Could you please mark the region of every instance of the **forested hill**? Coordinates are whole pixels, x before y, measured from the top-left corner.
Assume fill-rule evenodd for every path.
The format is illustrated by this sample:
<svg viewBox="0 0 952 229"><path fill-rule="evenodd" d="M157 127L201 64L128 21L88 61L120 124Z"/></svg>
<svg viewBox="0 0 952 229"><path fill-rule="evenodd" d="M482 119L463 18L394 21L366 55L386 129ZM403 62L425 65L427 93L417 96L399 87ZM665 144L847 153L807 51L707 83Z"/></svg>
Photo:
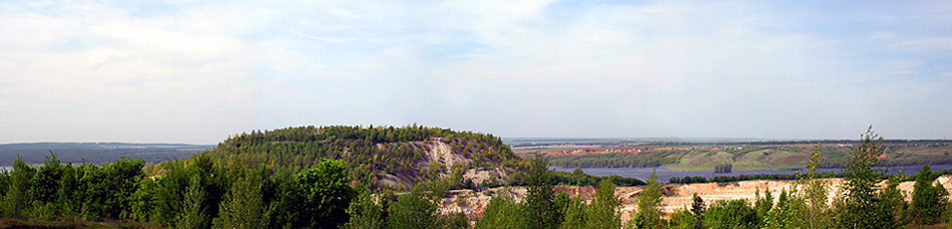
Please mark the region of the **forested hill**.
<svg viewBox="0 0 952 229"><path fill-rule="evenodd" d="M380 126L363 127L359 126L293 127L267 131L255 131L230 137L206 154L228 166L241 163L289 168L294 172L309 168L323 159L339 159L349 164L351 178L370 186L381 186L406 187L416 182L433 178L456 178L460 183L505 182L514 165L521 161L501 139L492 135L413 125L404 127ZM491 177L476 177L478 171L490 171Z"/></svg>

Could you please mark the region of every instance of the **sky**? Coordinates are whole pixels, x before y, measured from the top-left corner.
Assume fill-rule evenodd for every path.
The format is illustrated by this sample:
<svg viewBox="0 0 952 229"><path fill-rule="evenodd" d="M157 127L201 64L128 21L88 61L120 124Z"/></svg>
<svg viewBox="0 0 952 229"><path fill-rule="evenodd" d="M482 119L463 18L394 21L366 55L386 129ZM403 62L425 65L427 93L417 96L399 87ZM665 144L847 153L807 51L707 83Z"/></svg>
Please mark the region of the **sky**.
<svg viewBox="0 0 952 229"><path fill-rule="evenodd" d="M510 137L607 138L658 138L858 139L870 125L881 136L892 139L952 139L952 1L494 1L189 1L32 1L0 1L0 143L31 142L158 142L214 144L238 133L295 126L362 125L424 125Z"/></svg>

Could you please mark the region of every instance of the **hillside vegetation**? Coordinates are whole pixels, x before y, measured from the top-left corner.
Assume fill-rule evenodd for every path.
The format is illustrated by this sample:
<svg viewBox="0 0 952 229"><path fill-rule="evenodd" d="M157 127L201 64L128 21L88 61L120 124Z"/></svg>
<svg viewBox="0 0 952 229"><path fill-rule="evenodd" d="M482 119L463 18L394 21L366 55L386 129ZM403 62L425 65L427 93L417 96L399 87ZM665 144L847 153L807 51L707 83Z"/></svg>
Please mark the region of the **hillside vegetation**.
<svg viewBox="0 0 952 229"><path fill-rule="evenodd" d="M231 137L206 154L227 167L240 163L251 165L264 165L287 168L294 172L310 168L322 159L340 160L346 163L352 179L371 187L392 186L396 188L407 187L424 180L449 177L460 180L469 172L467 179L476 178L480 181L499 182L510 173L514 171L509 165L518 166L520 160L501 139L489 134L453 131L449 129L436 128L413 125L405 127L363 127L357 126L295 127L266 131L255 131ZM475 175L480 170L484 171L491 170L497 179L478 179Z"/></svg>

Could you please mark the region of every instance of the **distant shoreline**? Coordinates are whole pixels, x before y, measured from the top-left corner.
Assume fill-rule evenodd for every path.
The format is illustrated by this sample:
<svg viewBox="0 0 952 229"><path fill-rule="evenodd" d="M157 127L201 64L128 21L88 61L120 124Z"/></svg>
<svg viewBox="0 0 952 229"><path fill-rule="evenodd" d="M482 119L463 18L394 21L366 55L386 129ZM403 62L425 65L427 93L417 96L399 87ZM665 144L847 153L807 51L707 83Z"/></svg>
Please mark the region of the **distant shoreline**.
<svg viewBox="0 0 952 229"><path fill-rule="evenodd" d="M660 182L664 183L668 182L670 178L675 177L681 178L687 176L699 176L707 178L718 176L762 175L775 174L786 174L788 175L795 174L798 170L773 170L769 169L759 170L734 170L730 173L714 173L714 171L682 171L664 166L656 167L638 167L616 168L581 168L584 173L595 176L606 176L617 175L623 177L634 177L642 180L646 180L654 170ZM923 165L905 165L907 166L892 166L884 167L882 166L874 167L879 169L886 168L888 174L894 174L902 167L903 171L902 175L911 175L919 172ZM936 165L930 165L932 171L939 171L952 169L952 164L940 164ZM842 168L822 168L817 170L819 173L828 172L841 173ZM550 167L550 169L572 173L576 168L562 168Z"/></svg>

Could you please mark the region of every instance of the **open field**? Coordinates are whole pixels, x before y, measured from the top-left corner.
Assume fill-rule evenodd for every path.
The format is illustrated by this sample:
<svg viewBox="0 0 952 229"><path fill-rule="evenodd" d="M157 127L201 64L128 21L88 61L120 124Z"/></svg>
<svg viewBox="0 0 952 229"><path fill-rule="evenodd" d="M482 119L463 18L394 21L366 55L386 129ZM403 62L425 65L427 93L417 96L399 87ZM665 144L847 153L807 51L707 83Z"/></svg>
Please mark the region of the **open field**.
<svg viewBox="0 0 952 229"><path fill-rule="evenodd" d="M857 142L844 140L801 141L779 142L674 142L623 140L606 140L600 141L586 140L578 142L563 140L558 142L538 143L509 142L515 152L523 157L539 153L549 156L553 167L627 167L627 165L650 166L668 166L673 169L688 171L708 171L718 164L732 164L734 170L792 169L803 167L809 159L810 152L816 147L818 142L822 142L823 167L840 167L848 160L847 154ZM883 165L920 165L925 163L940 164L952 163L952 140L884 140L886 149L881 156L885 160Z"/></svg>

